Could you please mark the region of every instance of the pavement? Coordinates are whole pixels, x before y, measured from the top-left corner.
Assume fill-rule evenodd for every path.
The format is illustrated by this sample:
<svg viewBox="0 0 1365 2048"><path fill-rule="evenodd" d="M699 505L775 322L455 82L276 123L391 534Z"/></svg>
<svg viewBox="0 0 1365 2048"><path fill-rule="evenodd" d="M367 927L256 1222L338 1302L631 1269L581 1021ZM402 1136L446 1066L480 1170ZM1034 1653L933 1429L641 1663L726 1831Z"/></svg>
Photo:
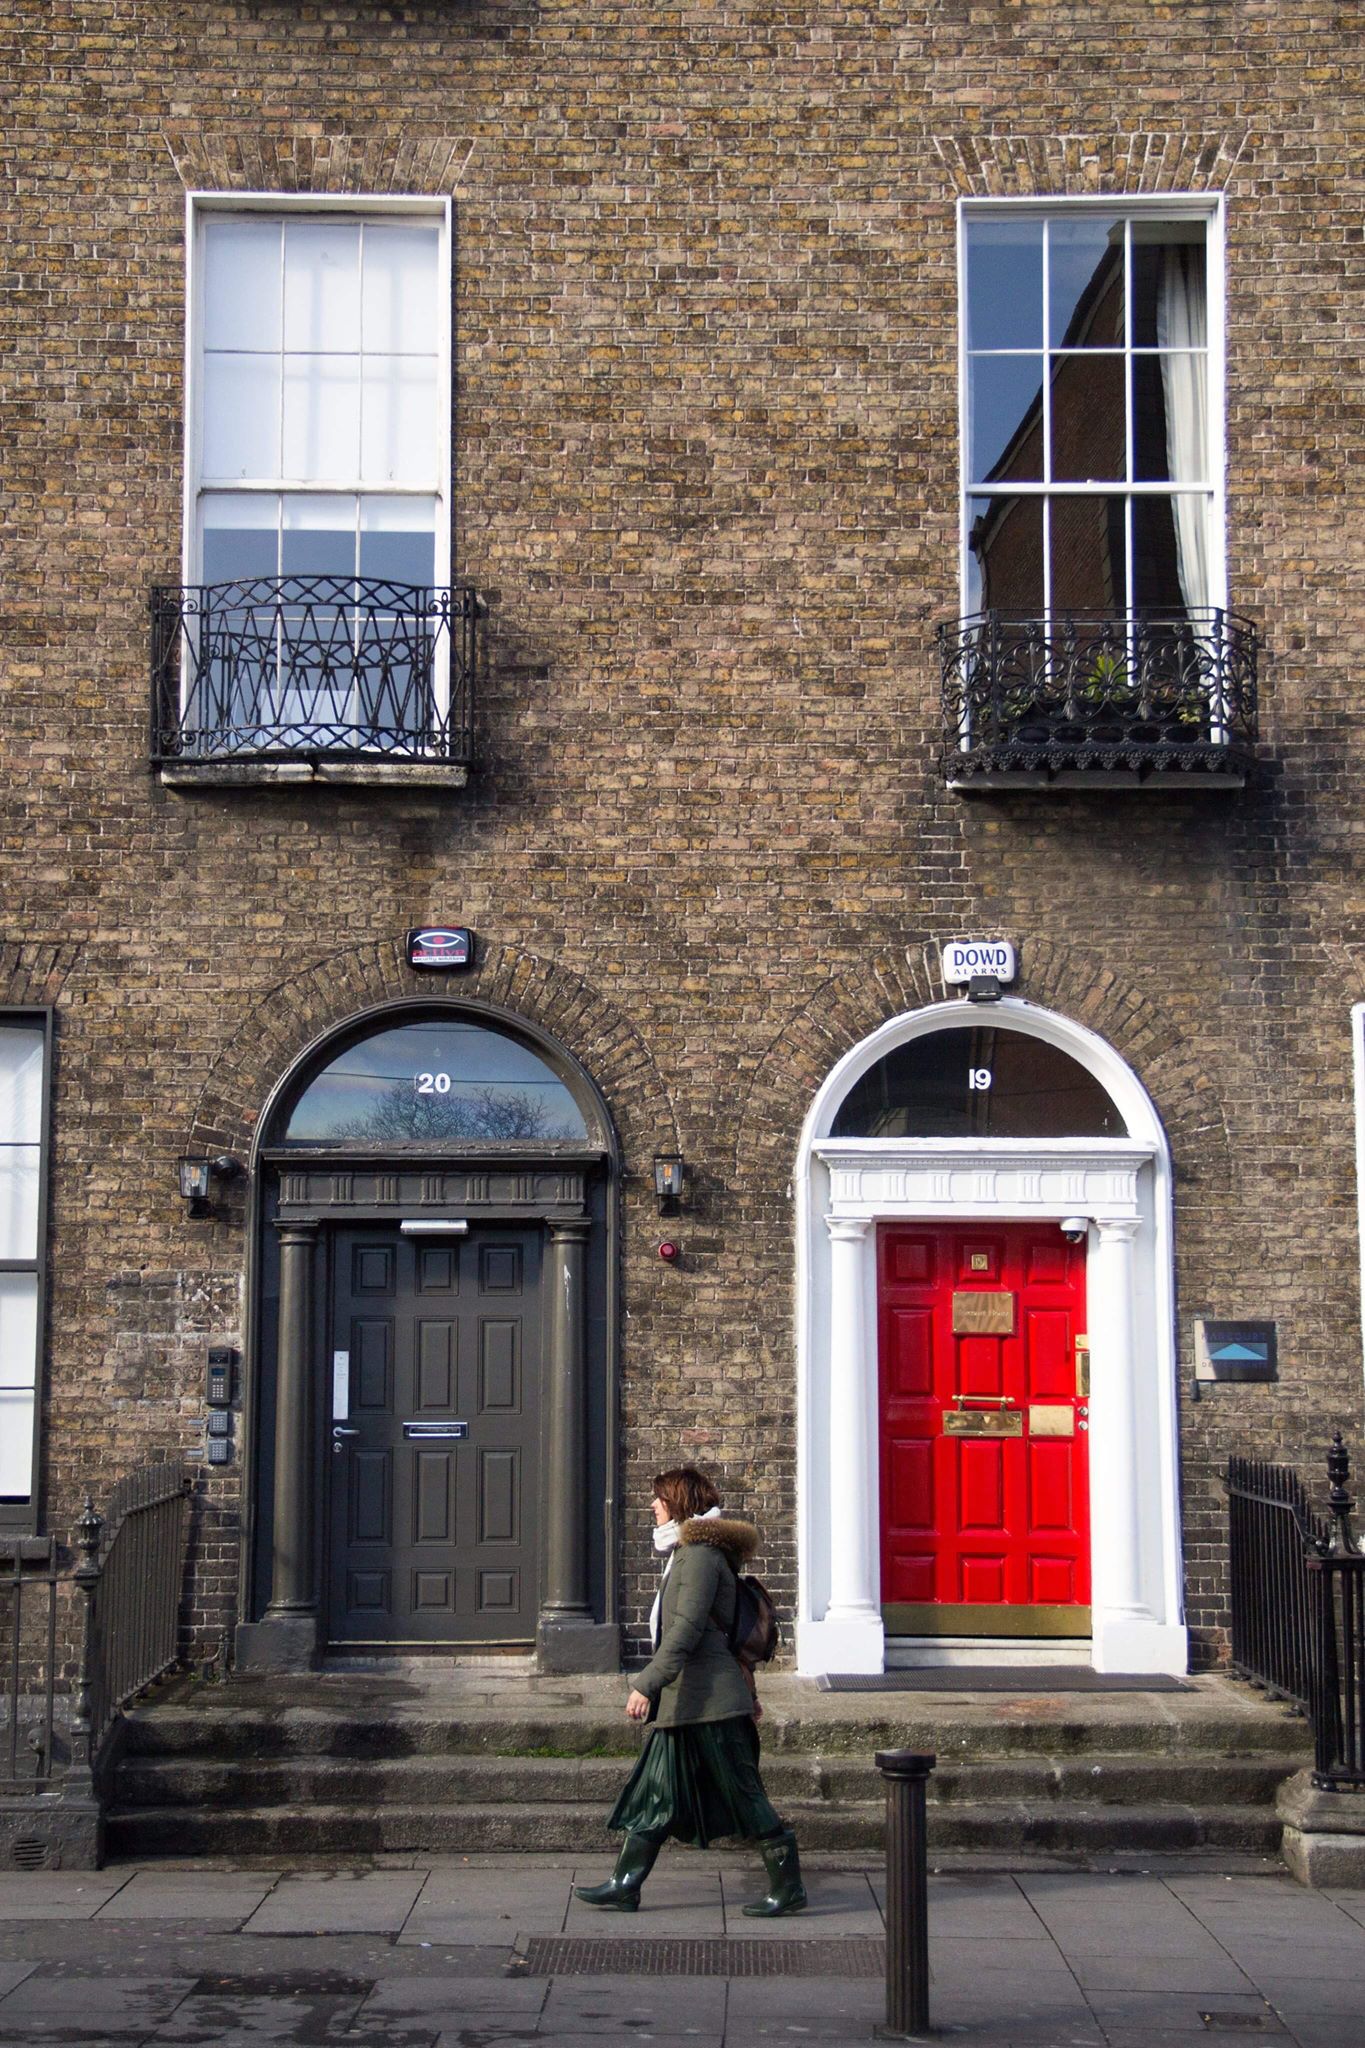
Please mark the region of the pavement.
<svg viewBox="0 0 1365 2048"><path fill-rule="evenodd" d="M221 1863L114 1865L98 1873L33 1872L0 1874L0 2048L41 2043L86 2048L245 2048L271 2043L323 2048L515 2048L520 2044L652 2043L652 2048L744 2048L758 2042L869 2043L883 2017L881 1863L831 1853L810 1863L810 1911L777 1923L745 1920L737 1908L761 1889L756 1860L670 1848L660 1860L636 1916L601 1914L572 1899L572 1885L605 1875L602 1859L493 1855L417 1860L405 1867L258 1870ZM1259 2039L1287 2048L1365 2048L1365 1891L1306 1892L1281 1873L1249 1875L1170 1867L1160 1871L954 1870L930 1877L931 2015L936 2039L986 2048L1187 2048L1187 2044Z"/></svg>

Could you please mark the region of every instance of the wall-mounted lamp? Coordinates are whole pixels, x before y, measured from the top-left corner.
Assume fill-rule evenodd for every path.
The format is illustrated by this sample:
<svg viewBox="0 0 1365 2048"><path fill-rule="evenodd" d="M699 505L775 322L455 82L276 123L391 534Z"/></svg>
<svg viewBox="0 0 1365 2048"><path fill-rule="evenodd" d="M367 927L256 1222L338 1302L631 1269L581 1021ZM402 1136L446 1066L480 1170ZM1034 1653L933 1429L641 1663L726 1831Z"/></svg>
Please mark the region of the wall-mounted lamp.
<svg viewBox="0 0 1365 2048"><path fill-rule="evenodd" d="M177 1161L180 1196L186 1201L190 1217L201 1217L209 1213L211 1185L214 1178L230 1179L241 1170L239 1163L232 1155L224 1153L210 1159L181 1156Z"/></svg>
<svg viewBox="0 0 1365 2048"><path fill-rule="evenodd" d="M682 1198L684 1186L684 1161L682 1153L655 1153L654 1158L654 1186L661 1216L676 1213Z"/></svg>

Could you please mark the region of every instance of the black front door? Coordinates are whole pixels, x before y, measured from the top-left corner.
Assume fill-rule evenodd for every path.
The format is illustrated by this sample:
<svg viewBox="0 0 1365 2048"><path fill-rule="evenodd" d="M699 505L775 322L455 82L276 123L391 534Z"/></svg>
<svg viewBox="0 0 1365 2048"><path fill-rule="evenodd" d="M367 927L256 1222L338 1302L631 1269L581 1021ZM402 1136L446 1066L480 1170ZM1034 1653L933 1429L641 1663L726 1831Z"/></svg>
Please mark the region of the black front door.
<svg viewBox="0 0 1365 2048"><path fill-rule="evenodd" d="M536 1632L541 1231L484 1225L462 1237L406 1237L391 1226L339 1229L334 1238L326 1465L330 1489L329 1637L335 1643L391 1646L533 1641Z"/></svg>

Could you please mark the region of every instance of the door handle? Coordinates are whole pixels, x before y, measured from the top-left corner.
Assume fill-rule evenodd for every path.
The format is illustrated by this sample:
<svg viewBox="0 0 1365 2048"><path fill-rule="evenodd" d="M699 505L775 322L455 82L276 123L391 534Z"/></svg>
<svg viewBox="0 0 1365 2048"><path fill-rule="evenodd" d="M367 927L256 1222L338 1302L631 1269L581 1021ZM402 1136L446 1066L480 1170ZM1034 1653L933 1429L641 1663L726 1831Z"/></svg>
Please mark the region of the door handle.
<svg viewBox="0 0 1365 2048"><path fill-rule="evenodd" d="M334 1454L340 1454L344 1447L342 1439L356 1437L361 1433L357 1427L334 1424L332 1430Z"/></svg>

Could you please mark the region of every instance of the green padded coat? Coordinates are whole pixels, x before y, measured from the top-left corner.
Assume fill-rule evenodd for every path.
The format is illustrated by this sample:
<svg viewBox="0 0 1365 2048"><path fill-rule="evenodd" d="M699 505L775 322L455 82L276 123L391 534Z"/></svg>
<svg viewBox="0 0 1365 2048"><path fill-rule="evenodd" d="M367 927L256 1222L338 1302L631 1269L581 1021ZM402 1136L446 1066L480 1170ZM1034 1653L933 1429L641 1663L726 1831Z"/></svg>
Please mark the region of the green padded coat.
<svg viewBox="0 0 1365 2048"><path fill-rule="evenodd" d="M666 1728L751 1714L754 1706L747 1680L726 1639L736 1606L735 1573L758 1549L757 1531L747 1523L723 1517L714 1519L695 1518L682 1523L674 1562L663 1587L659 1646L648 1666L632 1680L636 1689L658 1703L653 1725Z"/></svg>

